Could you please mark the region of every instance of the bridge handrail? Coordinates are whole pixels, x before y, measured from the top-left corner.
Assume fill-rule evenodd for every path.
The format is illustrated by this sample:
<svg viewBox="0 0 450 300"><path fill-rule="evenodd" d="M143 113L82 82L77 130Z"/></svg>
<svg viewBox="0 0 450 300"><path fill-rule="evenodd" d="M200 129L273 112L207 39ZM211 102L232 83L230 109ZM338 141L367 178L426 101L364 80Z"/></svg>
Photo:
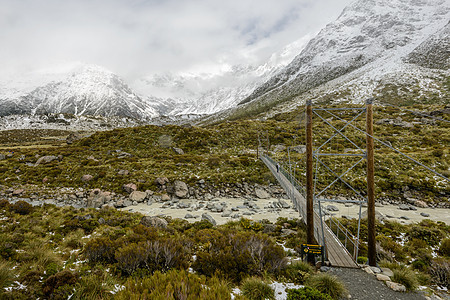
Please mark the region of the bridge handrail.
<svg viewBox="0 0 450 300"><path fill-rule="evenodd" d="M335 234L338 239L339 237L339 232L343 233L345 237L344 245L347 249L347 241L349 241L353 246L353 258L356 260L358 253L360 242L343 224L339 222L340 221L336 218L331 217L327 220L331 222L329 227L333 232L334 233L332 224L334 224L336 229L336 233Z"/></svg>

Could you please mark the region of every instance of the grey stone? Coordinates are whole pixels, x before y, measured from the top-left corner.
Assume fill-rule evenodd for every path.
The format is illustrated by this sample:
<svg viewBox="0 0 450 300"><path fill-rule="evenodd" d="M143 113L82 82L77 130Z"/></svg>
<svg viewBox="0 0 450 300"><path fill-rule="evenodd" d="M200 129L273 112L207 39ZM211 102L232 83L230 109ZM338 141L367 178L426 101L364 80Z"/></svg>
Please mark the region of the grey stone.
<svg viewBox="0 0 450 300"><path fill-rule="evenodd" d="M286 209L290 208L290 206L287 202L282 199L281 200L280 198L278 202L281 207L282 208Z"/></svg>
<svg viewBox="0 0 450 300"><path fill-rule="evenodd" d="M391 277L394 275L394 274L391 269L382 267L383 268L380 268L382 272L381 274Z"/></svg>
<svg viewBox="0 0 450 300"><path fill-rule="evenodd" d="M133 183L130 183L123 185L123 190L130 194L131 192L132 194L132 192L137 190L137 186Z"/></svg>
<svg viewBox="0 0 450 300"><path fill-rule="evenodd" d="M187 187L186 183L178 180L174 182L174 187L175 195L180 198L186 197L188 195L189 191L188 187Z"/></svg>
<svg viewBox="0 0 450 300"><path fill-rule="evenodd" d="M306 145L300 145L296 146L291 148L291 149L296 152L300 154L302 154L306 153Z"/></svg>
<svg viewBox="0 0 450 300"><path fill-rule="evenodd" d="M256 196L261 199L268 199L270 196L266 191L258 188L256 188L255 191Z"/></svg>
<svg viewBox="0 0 450 300"><path fill-rule="evenodd" d="M410 206L406 204L402 204L397 207L401 210L410 210Z"/></svg>
<svg viewBox="0 0 450 300"><path fill-rule="evenodd" d="M168 148L172 147L173 141L172 137L168 135L161 135L158 139L159 146L163 148Z"/></svg>
<svg viewBox="0 0 450 300"><path fill-rule="evenodd" d="M374 273L370 267L368 266L362 268L365 272L369 274L374 275Z"/></svg>
<svg viewBox="0 0 450 300"><path fill-rule="evenodd" d="M230 218L237 219L241 217L241 215L237 213L230 216L232 217Z"/></svg>
<svg viewBox="0 0 450 300"><path fill-rule="evenodd" d="M414 205L417 207L422 208L427 208L429 207L427 203L423 201L419 200L415 201Z"/></svg>
<svg viewBox="0 0 450 300"><path fill-rule="evenodd" d="M129 171L127 170L119 170L117 174L120 175L124 176L129 175Z"/></svg>
<svg viewBox="0 0 450 300"><path fill-rule="evenodd" d="M230 211L224 211L221 216L224 217L230 217L232 212Z"/></svg>
<svg viewBox="0 0 450 300"><path fill-rule="evenodd" d="M144 192L138 191L133 191L132 193L131 191L130 197L129 195L130 200L135 201L139 203L142 203L145 199L147 196L148 195Z"/></svg>
<svg viewBox="0 0 450 300"><path fill-rule="evenodd" d="M59 157L55 156L45 156L41 157L36 161L35 166L39 166L37 165L48 163L59 159Z"/></svg>
<svg viewBox="0 0 450 300"><path fill-rule="evenodd" d="M297 233L296 231L289 229L281 229L281 236L284 237L291 235L296 235Z"/></svg>
<svg viewBox="0 0 450 300"><path fill-rule="evenodd" d="M88 182L92 180L93 178L93 176L89 174L86 174L81 177L81 181L86 182Z"/></svg>
<svg viewBox="0 0 450 300"><path fill-rule="evenodd" d="M377 280L382 281L390 281L390 277L386 275L382 274L376 274L376 276Z"/></svg>
<svg viewBox="0 0 450 300"><path fill-rule="evenodd" d="M217 224L214 218L210 215L206 213L203 213L202 216L202 220L205 220L209 222L213 225L215 226Z"/></svg>
<svg viewBox="0 0 450 300"><path fill-rule="evenodd" d="M401 216L400 219L406 220L410 220L410 218L406 216Z"/></svg>
<svg viewBox="0 0 450 300"><path fill-rule="evenodd" d="M380 268L378 267L370 266L370 268L374 274L378 274L382 272Z"/></svg>
<svg viewBox="0 0 450 300"><path fill-rule="evenodd" d="M286 146L285 145L279 144L280 145L275 145L274 148L274 150L272 151L277 152L281 152L286 150Z"/></svg>
<svg viewBox="0 0 450 300"><path fill-rule="evenodd" d="M101 218L98 219L98 223L102 225L106 223L105 219L101 217Z"/></svg>
<svg viewBox="0 0 450 300"><path fill-rule="evenodd" d="M175 148L175 146L173 149L176 154L183 155L184 153L185 152L181 149L179 148Z"/></svg>
<svg viewBox="0 0 450 300"><path fill-rule="evenodd" d="M419 214L423 217L430 217L430 214L423 212L422 212Z"/></svg>
<svg viewBox="0 0 450 300"><path fill-rule="evenodd" d="M391 281L387 281L385 282L388 287L397 292L406 292L406 288L405 286L398 283L396 283Z"/></svg>
<svg viewBox="0 0 450 300"><path fill-rule="evenodd" d="M155 183L158 185L162 186L168 184L166 183L170 183L169 182L168 178L164 177L159 177L155 179Z"/></svg>
<svg viewBox="0 0 450 300"><path fill-rule="evenodd" d="M6 158L7 157L3 154L0 154L0 160L5 160Z"/></svg>
<svg viewBox="0 0 450 300"><path fill-rule="evenodd" d="M194 216L193 215L188 213L189 214L186 214L184 218L187 219L194 218Z"/></svg>
<svg viewBox="0 0 450 300"><path fill-rule="evenodd" d="M334 205L329 205L325 208L329 211L331 211L336 212L340 210Z"/></svg>
<svg viewBox="0 0 450 300"><path fill-rule="evenodd" d="M166 229L168 225L168 222L164 219L158 217L144 216L139 223L147 227L153 227Z"/></svg>

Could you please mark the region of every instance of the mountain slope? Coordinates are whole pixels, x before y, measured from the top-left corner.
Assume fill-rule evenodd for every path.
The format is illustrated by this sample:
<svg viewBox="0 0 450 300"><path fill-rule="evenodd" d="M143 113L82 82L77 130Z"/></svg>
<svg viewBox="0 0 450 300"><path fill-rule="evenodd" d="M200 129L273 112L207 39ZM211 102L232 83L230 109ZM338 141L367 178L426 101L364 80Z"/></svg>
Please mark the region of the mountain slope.
<svg viewBox="0 0 450 300"><path fill-rule="evenodd" d="M0 101L0 115L21 114L32 114L65 113L77 115L96 115L108 117L114 116L135 118L136 119L145 119L157 116L157 112L138 96L116 75L100 67L88 65L85 65L72 72L68 75L38 87L29 92L17 97L10 97Z"/></svg>
<svg viewBox="0 0 450 300"><path fill-rule="evenodd" d="M408 91L419 87L419 93L438 93L443 100L448 93L443 83L449 75L448 66L448 21L450 17L449 1L439 0L395 0L391 1L381 0L361 0L355 2L346 8L337 20L327 25L303 50L287 67L260 86L236 108L220 114L217 118L234 118L266 112L275 107L284 110L310 99L317 101L362 101L364 97L383 96L388 86L405 87ZM436 66L444 67L436 70Z"/></svg>

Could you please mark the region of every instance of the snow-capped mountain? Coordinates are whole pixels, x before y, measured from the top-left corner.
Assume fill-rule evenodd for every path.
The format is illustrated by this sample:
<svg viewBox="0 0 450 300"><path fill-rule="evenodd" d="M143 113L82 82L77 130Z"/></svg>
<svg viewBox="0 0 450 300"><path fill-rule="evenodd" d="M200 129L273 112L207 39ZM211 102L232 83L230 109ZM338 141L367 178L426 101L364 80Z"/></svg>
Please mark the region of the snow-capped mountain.
<svg viewBox="0 0 450 300"><path fill-rule="evenodd" d="M143 100L119 77L106 69L91 65L78 65L68 73L66 68L63 72L40 72L47 75L36 81L36 74L28 81L21 82L20 88L2 88L0 96L0 115L29 114L67 113L77 116L82 115L103 116L108 117L113 116L126 117L138 119L147 119L158 115L157 111L150 107L147 102ZM48 80L45 84L41 84L44 79Z"/></svg>
<svg viewBox="0 0 450 300"><path fill-rule="evenodd" d="M387 86L398 86L408 89L419 88L419 94L428 90L443 97L449 97L442 85L443 78L449 77L449 36L450 2L446 0L360 0L354 2L344 10L337 20L327 25L301 52L290 64L259 87L236 108L223 114L230 116L244 109L257 113L261 107L272 108L275 104L284 103L284 110L308 99L335 101L363 101L365 97L382 96Z"/></svg>
<svg viewBox="0 0 450 300"><path fill-rule="evenodd" d="M148 96L148 103L164 115L210 114L233 107L247 97L260 85L278 72L287 65L304 46L306 41L302 38L286 46L279 52L272 55L266 63L259 65L224 65L220 71L212 73L204 72L200 73L154 74L140 79L130 85L143 97Z"/></svg>

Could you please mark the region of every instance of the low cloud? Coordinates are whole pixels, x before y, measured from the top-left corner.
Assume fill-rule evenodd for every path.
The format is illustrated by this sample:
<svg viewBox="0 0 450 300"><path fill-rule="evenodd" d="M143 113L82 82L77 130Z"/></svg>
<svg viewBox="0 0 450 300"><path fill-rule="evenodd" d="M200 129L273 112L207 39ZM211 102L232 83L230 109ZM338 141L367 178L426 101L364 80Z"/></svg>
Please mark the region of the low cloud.
<svg viewBox="0 0 450 300"><path fill-rule="evenodd" d="M220 69L220 65L230 65L242 63L261 63L269 58L272 53L278 51L288 44L305 36L312 34L337 17L350 0L284 0L276 2L272 0L238 0L227 1L205 0L166 0L132 1L114 0L20 0L0 0L0 61L3 72L11 71L20 72L67 62L79 61L101 65L125 77L134 78L148 74L166 72L182 72L196 71L202 68Z"/></svg>

